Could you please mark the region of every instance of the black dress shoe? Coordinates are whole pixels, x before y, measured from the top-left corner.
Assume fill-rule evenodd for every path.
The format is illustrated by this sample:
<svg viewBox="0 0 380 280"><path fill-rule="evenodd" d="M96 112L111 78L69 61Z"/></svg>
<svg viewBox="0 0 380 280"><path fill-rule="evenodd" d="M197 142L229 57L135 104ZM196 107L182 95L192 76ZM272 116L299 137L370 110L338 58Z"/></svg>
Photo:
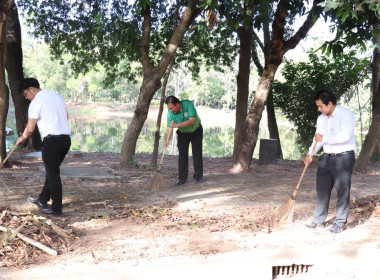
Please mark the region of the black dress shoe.
<svg viewBox="0 0 380 280"><path fill-rule="evenodd" d="M202 181L201 177L200 179L194 179L194 182L197 184L201 183Z"/></svg>
<svg viewBox="0 0 380 280"><path fill-rule="evenodd" d="M46 208L49 206L45 203L42 203L38 200L40 199L31 198L33 197L28 197L27 200L29 202L36 205L40 208Z"/></svg>
<svg viewBox="0 0 380 280"><path fill-rule="evenodd" d="M40 211L45 214L52 215L62 215L62 211L54 211L50 208L40 208Z"/></svg>
<svg viewBox="0 0 380 280"><path fill-rule="evenodd" d="M331 233L336 233L334 234L339 233L342 231L342 227L337 226L339 225L334 224L333 225L329 230Z"/></svg>
<svg viewBox="0 0 380 280"><path fill-rule="evenodd" d="M305 226L312 229L314 229L318 227L323 226L321 224L317 224L313 222Z"/></svg>
<svg viewBox="0 0 380 280"><path fill-rule="evenodd" d="M179 179L174 183L175 186L179 186L184 184L187 182Z"/></svg>

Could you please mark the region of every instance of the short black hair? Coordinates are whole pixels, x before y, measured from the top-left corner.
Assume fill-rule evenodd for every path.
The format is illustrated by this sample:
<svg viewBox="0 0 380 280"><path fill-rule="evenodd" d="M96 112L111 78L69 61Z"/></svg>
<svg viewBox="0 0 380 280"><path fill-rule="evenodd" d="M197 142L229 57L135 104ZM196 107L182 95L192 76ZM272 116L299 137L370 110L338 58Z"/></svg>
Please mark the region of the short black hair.
<svg viewBox="0 0 380 280"><path fill-rule="evenodd" d="M37 79L33 78L26 78L20 82L19 88L19 92L23 93L22 92L30 87L33 87L39 89L40 87L40 85Z"/></svg>
<svg viewBox="0 0 380 280"><path fill-rule="evenodd" d="M336 106L337 102L335 95L331 92L331 90L327 88L323 88L318 91L315 96L315 101L320 100L321 100L323 104L328 105L329 102L331 101L334 106L335 104Z"/></svg>
<svg viewBox="0 0 380 280"><path fill-rule="evenodd" d="M166 106L167 105L170 104L175 105L179 103L180 103L180 101L177 97L173 96L168 96L165 101Z"/></svg>

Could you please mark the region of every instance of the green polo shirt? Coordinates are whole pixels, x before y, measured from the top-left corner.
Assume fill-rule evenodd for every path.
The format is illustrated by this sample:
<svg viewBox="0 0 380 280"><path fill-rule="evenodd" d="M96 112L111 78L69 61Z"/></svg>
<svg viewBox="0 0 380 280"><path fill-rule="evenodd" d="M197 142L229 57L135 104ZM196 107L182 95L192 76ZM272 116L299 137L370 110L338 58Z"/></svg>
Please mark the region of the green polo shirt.
<svg viewBox="0 0 380 280"><path fill-rule="evenodd" d="M182 100L181 103L182 107L181 111L176 114L175 114L169 110L168 109L167 118L167 126L169 127L171 122L173 121L177 123L183 122L189 120L189 118L195 118L195 121L193 125L186 127L184 127L178 128L179 131L185 133L191 133L198 129L201 123L201 121L194 106L192 102L188 100Z"/></svg>

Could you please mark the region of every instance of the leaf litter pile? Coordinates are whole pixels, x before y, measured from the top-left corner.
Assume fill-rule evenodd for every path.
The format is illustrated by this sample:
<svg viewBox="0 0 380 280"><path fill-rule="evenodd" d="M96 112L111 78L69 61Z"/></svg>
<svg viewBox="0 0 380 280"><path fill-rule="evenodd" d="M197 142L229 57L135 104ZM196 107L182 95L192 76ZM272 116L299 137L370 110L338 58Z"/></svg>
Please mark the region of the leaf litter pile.
<svg viewBox="0 0 380 280"><path fill-rule="evenodd" d="M125 220L145 226L151 224L159 224L168 230L178 231L182 228L205 229L211 233L216 232L233 230L255 232L271 232L273 223L273 209L266 208L260 209L244 208L239 210L240 215L225 213L217 215L210 215L194 211L179 211L169 205L154 205L142 207L135 207L128 205L113 205L110 210L103 213L84 213L83 220L103 219L112 220ZM72 229L64 229L62 225L56 225L49 219L29 213L17 213L7 208L0 208L0 267L20 267L36 262L42 254L60 255L68 253L71 240L79 238L72 235ZM360 198L354 198L350 204L351 212L350 217L353 221L352 226L357 225L368 219L373 215L380 216L380 195L373 195Z"/></svg>
<svg viewBox="0 0 380 280"><path fill-rule="evenodd" d="M54 255L63 254L68 252L68 241L74 237L70 230L65 230L61 227L53 223L51 220L41 216L37 216L30 213L20 213L14 212L8 208L0 208L0 267L19 267L23 265L31 264L43 254L47 254Z"/></svg>

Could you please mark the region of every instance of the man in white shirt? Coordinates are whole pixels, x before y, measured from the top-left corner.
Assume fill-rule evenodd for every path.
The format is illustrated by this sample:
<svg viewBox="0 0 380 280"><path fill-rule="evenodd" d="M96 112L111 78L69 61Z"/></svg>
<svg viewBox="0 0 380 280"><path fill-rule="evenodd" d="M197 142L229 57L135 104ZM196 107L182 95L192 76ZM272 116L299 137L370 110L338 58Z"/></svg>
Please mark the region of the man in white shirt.
<svg viewBox="0 0 380 280"><path fill-rule="evenodd" d="M38 81L33 78L26 78L20 84L19 91L31 102L28 109L28 123L23 133L16 141L17 146L31 136L37 124L43 138L42 147L42 158L45 167L46 175L44 186L38 198L28 197L28 201L38 206L41 212L45 214L49 214L58 215L62 214L62 184L60 174L60 166L71 146L71 140L70 136L71 132L68 120L68 114L64 100L58 93L45 89L41 89ZM52 199L51 208L47 204L50 199Z"/></svg>
<svg viewBox="0 0 380 280"><path fill-rule="evenodd" d="M332 188L335 185L337 192L336 217L333 225L329 231L333 233L339 233L347 221L349 210L351 181L351 177L355 161L355 156L354 152L355 148L354 132L355 120L354 114L350 110L337 105L336 97L327 89L323 89L318 91L315 97L315 103L321 113L317 120L317 127L312 147L316 140L317 144L314 153L317 153L322 146L325 153L321 156L317 174L317 182L316 186L317 196L316 204L313 221L308 227L315 228L322 225L327 217ZM310 164L312 160L310 147L308 155L304 159L304 164Z"/></svg>

